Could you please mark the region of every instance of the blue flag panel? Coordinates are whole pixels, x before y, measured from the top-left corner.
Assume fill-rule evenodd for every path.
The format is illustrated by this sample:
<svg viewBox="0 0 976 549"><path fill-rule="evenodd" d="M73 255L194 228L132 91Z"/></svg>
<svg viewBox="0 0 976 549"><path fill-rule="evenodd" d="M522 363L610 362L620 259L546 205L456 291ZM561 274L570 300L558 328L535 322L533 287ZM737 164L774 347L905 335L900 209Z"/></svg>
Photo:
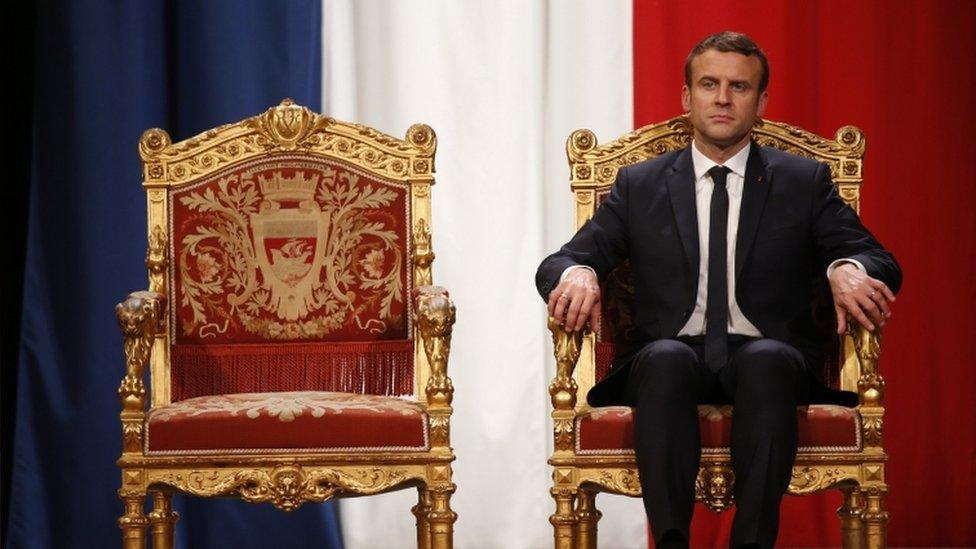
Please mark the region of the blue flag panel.
<svg viewBox="0 0 976 549"><path fill-rule="evenodd" d="M8 547L118 547L120 534L115 522L123 507L115 494L120 478L114 462L122 451L116 391L124 370L121 339L112 308L131 291L145 288L146 215L137 148L140 133L151 126L165 128L176 142L204 129L261 112L287 96L318 111L321 97L321 4L317 1L209 0L205 2L78 2L63 0L43 2L37 7L32 158L21 344L18 366L10 511L6 526ZM334 505L308 505L289 515L264 504L179 498L174 503L181 516L176 541L184 547L341 547L338 519Z"/></svg>

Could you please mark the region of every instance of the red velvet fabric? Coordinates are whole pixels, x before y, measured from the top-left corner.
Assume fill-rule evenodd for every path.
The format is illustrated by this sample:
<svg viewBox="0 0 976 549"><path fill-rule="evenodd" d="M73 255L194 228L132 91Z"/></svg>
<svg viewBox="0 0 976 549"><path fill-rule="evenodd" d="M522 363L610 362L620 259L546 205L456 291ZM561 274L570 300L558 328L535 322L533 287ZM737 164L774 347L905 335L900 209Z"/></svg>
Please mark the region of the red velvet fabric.
<svg viewBox="0 0 976 549"><path fill-rule="evenodd" d="M976 302L976 215L976 172L969 168L976 125L976 67L976 3L969 0L885 0L804 2L745 0L730 2L700 0L687 2L633 2L635 128L679 114L684 58L693 45L708 34L730 28L750 34L766 51L771 64L770 99L766 115L829 136L845 123L859 126L868 138L861 206L865 223L894 254L904 270L904 287L893 307L894 315L886 330L880 369L886 380L885 445L890 457L887 467L890 547L976 546L976 521L970 520L976 501L976 416L959 407L976 399L976 379L971 370L976 348L971 319L972 304ZM778 546L837 547L841 541L835 510L841 503L839 492L784 499ZM727 547L732 512L718 515L697 509L691 539L696 546Z"/></svg>
<svg viewBox="0 0 976 549"><path fill-rule="evenodd" d="M813 405L797 408L799 444L799 452L856 452L862 449L860 433L860 418L856 411L845 407L828 405ZM576 441L576 452L581 455L592 454L633 454L633 424L632 409L628 407L609 407L593 409L577 418ZM731 406L700 406L699 416L703 453L726 453L729 448L733 415Z"/></svg>
<svg viewBox="0 0 976 549"><path fill-rule="evenodd" d="M156 408L150 414L146 422L146 455L247 453L303 450L313 452L423 451L428 449L427 417L421 406L414 402L393 397L305 391L278 393L252 393L199 397Z"/></svg>

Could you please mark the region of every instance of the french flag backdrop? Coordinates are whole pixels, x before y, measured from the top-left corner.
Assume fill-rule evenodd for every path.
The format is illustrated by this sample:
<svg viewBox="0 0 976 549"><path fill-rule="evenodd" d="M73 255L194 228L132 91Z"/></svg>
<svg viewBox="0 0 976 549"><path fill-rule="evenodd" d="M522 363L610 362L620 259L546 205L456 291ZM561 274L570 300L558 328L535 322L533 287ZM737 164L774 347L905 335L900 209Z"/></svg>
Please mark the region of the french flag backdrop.
<svg viewBox="0 0 976 549"><path fill-rule="evenodd" d="M6 310L21 319L18 330L3 333L20 341L17 366L4 362L4 539L7 547L117 547L119 429L116 390L124 364L111 307L129 291L144 287L145 214L136 145L143 129L162 126L178 141L213 126L262 112L285 96L332 116L402 135L412 122L428 122L438 134L437 183L433 192L434 280L449 289L458 307L450 368L456 391L454 420L456 545L463 548L551 547L548 453L552 451L547 388L554 371L543 308L532 283L537 262L571 236L573 221L563 141L573 129L588 127L603 141L679 113L683 63L687 51L705 35L728 28L748 33L766 50L772 65L768 116L830 136L843 124L858 125L869 139L861 210L867 224L903 264L907 281L887 333L881 371L887 380L886 446L890 452L890 546L976 546L976 419L970 409L976 397L976 342L968 313L976 302L976 180L970 167L976 124L976 1L758 1L414 0L241 1L101 3L49 0L36 6L32 66L29 179L8 182L25 188L26 262ZM414 546L411 491L310 506L291 514L233 501L181 500L177 541L191 547L317 547L390 548ZM838 493L785 499L779 543L783 547L839 546ZM646 525L639 499L599 496L601 547L647 547ZM732 515L696 510L692 544L701 547L726 546Z"/></svg>

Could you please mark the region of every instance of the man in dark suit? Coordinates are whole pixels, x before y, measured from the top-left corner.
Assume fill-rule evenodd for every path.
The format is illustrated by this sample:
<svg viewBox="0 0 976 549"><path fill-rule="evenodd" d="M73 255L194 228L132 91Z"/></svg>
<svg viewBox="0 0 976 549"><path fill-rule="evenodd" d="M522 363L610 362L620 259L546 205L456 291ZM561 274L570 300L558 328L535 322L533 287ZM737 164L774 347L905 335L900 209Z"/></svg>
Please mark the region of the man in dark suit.
<svg viewBox="0 0 976 549"><path fill-rule="evenodd" d="M635 326L640 344L616 357L610 374L587 394L590 405L627 404L635 408L635 449L645 505L657 547L687 547L701 450L696 405L704 403L733 403L731 450L737 508L731 536L731 547L772 547L777 536L780 500L788 485L797 448L797 405L818 401L855 406L856 395L826 388L812 372L822 359L811 309L811 289L815 277L827 277L832 292L839 333L844 332L847 314L870 329L885 325L902 278L896 262L837 195L825 164L760 146L750 140L750 130L767 105L768 62L761 49L744 34L725 32L707 37L692 50L686 62L682 102L694 129L691 147L621 169L610 195L569 243L541 263L536 283L552 314L571 330L599 324L600 280L625 259L630 259L635 280Z"/></svg>

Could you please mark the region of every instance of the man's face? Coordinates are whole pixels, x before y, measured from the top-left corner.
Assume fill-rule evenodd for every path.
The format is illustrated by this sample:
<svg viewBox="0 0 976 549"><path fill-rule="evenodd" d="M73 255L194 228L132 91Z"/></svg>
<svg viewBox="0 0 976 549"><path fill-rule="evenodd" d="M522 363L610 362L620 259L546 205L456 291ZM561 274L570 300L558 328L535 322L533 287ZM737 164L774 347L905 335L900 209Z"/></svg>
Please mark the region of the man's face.
<svg viewBox="0 0 976 549"><path fill-rule="evenodd" d="M694 138L703 145L726 149L746 140L757 117L763 114L767 100L767 93L758 90L762 67L758 57L710 49L695 57L691 64L691 84L682 87L682 103L694 128Z"/></svg>

